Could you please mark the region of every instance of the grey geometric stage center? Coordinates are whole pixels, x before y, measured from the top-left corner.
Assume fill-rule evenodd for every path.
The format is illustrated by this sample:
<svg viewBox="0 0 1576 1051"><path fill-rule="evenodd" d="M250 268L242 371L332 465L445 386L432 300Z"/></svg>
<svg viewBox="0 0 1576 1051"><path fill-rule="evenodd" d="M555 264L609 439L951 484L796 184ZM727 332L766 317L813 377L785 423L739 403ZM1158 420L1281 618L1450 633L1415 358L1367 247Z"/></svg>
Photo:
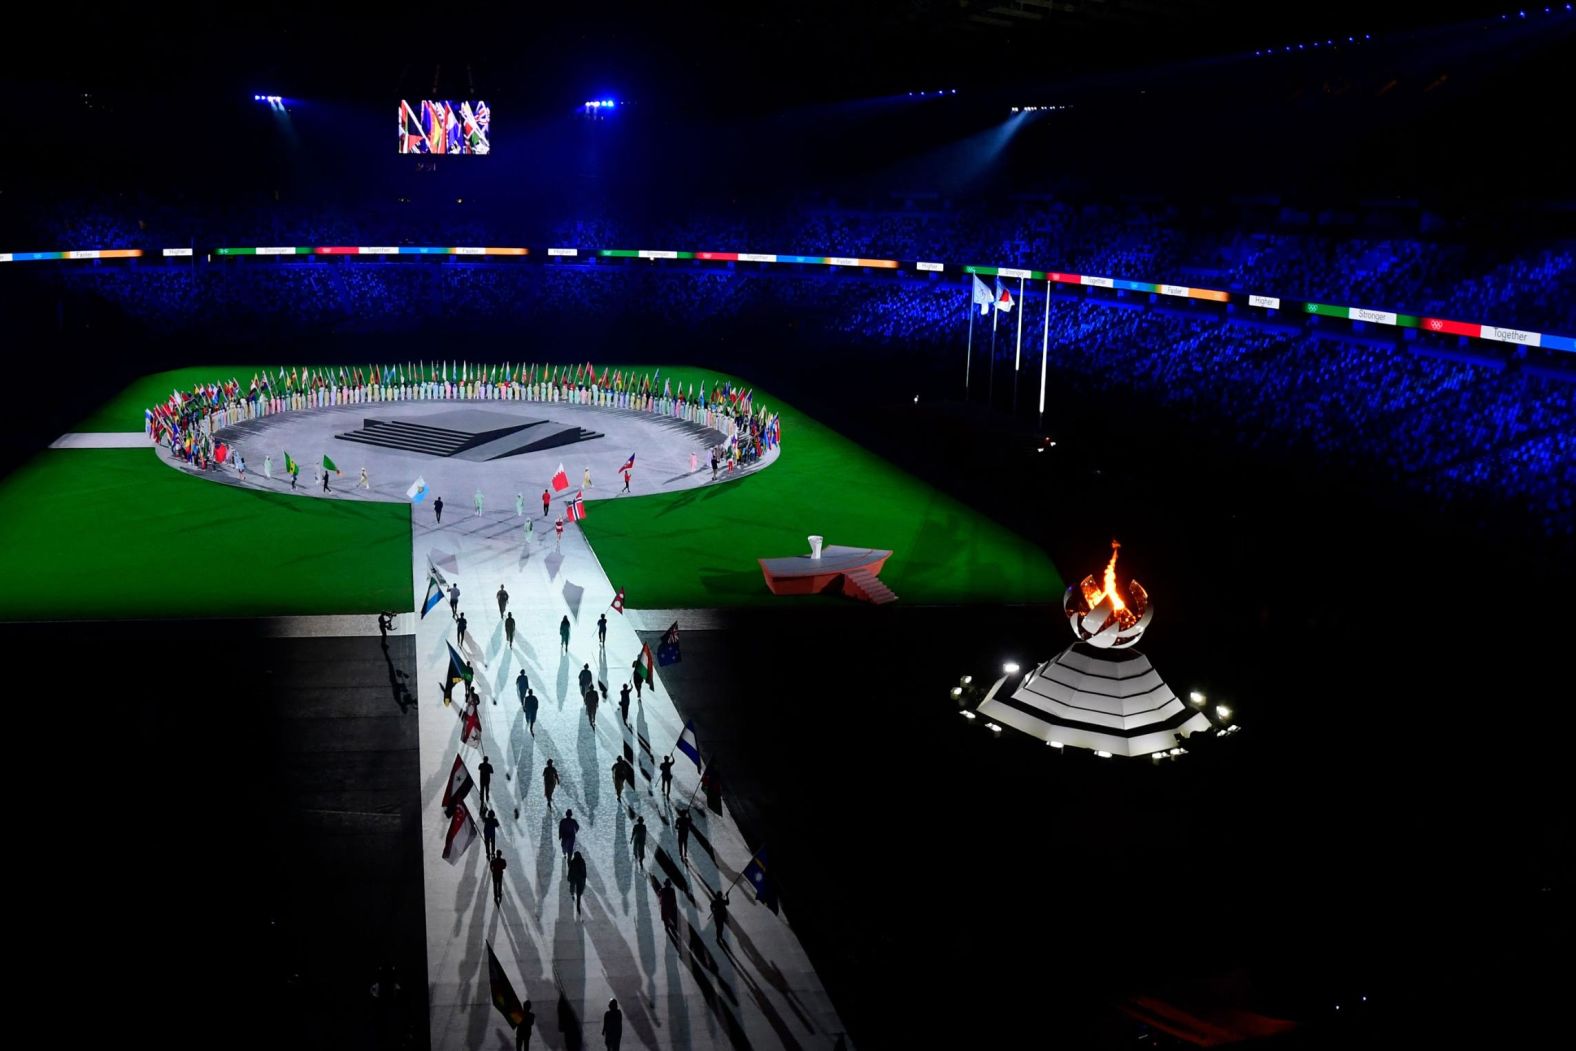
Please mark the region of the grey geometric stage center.
<svg viewBox="0 0 1576 1051"><path fill-rule="evenodd" d="M419 420L365 417L361 430L335 435L338 439L438 457L478 461L489 461L601 438L602 433L541 418L516 416L468 408L421 416Z"/></svg>

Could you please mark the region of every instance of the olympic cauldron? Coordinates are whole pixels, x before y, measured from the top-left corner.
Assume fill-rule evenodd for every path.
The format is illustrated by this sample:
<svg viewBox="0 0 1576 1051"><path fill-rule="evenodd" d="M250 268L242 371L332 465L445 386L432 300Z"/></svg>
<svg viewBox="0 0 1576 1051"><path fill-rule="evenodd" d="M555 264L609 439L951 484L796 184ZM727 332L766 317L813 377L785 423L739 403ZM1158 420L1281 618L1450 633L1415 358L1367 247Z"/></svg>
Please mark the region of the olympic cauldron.
<svg viewBox="0 0 1576 1051"><path fill-rule="evenodd" d="M1115 575L1120 544L1113 540L1111 556L1099 581L1092 573L1066 591L1062 605L1076 642L1028 673L1006 697L1010 676L996 683L977 709L979 715L1041 738L1052 746L1085 748L1107 756L1143 756L1172 753L1180 739L1211 727L1208 716L1183 704L1143 654L1133 648L1153 621L1153 607L1146 589L1133 578L1121 583Z"/></svg>

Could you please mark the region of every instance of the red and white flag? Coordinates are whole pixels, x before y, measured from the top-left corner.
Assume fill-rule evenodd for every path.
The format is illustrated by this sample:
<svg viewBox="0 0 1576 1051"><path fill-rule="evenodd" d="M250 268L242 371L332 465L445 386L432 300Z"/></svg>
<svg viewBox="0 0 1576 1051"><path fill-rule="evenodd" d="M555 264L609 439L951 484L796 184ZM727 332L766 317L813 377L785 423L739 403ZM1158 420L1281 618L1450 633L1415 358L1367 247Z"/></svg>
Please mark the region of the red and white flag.
<svg viewBox="0 0 1576 1051"><path fill-rule="evenodd" d="M622 614L624 610L625 590L620 588L617 592L611 604L611 608Z"/></svg>
<svg viewBox="0 0 1576 1051"><path fill-rule="evenodd" d="M468 794L474 785L470 774L461 757L457 755L452 768L450 777L443 796L442 805L445 810L460 803Z"/></svg>
<svg viewBox="0 0 1576 1051"><path fill-rule="evenodd" d="M583 521L586 515L585 508L585 503L582 498L578 497L569 504L568 510L569 518L576 521Z"/></svg>
<svg viewBox="0 0 1576 1051"><path fill-rule="evenodd" d="M551 480L551 488L556 492L562 492L568 489L569 479L561 462Z"/></svg>
<svg viewBox="0 0 1576 1051"><path fill-rule="evenodd" d="M467 807L462 801L455 808L446 836L442 857L452 865L458 864L461 857L474 842L477 837L476 825Z"/></svg>
<svg viewBox="0 0 1576 1051"><path fill-rule="evenodd" d="M476 747L480 747L482 736L478 707L476 703L472 702L466 704L461 718L461 743Z"/></svg>

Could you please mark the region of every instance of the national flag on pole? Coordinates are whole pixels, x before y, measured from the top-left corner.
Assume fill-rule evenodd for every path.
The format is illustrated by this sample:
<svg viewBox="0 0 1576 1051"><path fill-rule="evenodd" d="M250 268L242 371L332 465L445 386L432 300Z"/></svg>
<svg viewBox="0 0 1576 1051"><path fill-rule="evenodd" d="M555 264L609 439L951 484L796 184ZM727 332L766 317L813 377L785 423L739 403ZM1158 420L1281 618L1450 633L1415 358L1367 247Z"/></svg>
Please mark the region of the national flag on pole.
<svg viewBox="0 0 1576 1051"><path fill-rule="evenodd" d="M284 451L285 469L288 474L294 475L299 473L299 466L297 462L292 459L289 453Z"/></svg>
<svg viewBox="0 0 1576 1051"><path fill-rule="evenodd" d="M419 476L407 491L407 497L413 502L420 502L425 499L429 492L428 486L423 477Z"/></svg>
<svg viewBox="0 0 1576 1051"><path fill-rule="evenodd" d="M450 585L443 573L436 565L430 556L428 560L429 577L435 580L439 587L446 590Z"/></svg>
<svg viewBox="0 0 1576 1051"><path fill-rule="evenodd" d="M643 645L641 657L644 663L644 673L646 685L655 690L654 669L654 664L652 652L649 645Z"/></svg>
<svg viewBox="0 0 1576 1051"><path fill-rule="evenodd" d="M676 663L681 662L678 621L675 621L665 633L657 651L657 658L660 665L665 666Z"/></svg>
<svg viewBox="0 0 1576 1051"><path fill-rule="evenodd" d="M420 617L424 618L430 610L443 602L445 590L441 578L437 576L435 570L429 570L429 582L420 613Z"/></svg>
<svg viewBox="0 0 1576 1051"><path fill-rule="evenodd" d="M622 472L631 470L635 467L636 454L632 452L630 456L624 464L619 468L619 472Z"/></svg>
<svg viewBox="0 0 1576 1051"><path fill-rule="evenodd" d="M332 471L337 475L342 474L332 459L324 453L322 459L322 466L327 471Z"/></svg>
<svg viewBox="0 0 1576 1051"><path fill-rule="evenodd" d="M989 287L976 275L972 275L972 303L979 306L981 315L988 314L992 303L995 302L995 297Z"/></svg>
<svg viewBox="0 0 1576 1051"><path fill-rule="evenodd" d="M568 476L561 462L551 479L551 488L556 492L562 492L567 490L569 483Z"/></svg>
<svg viewBox="0 0 1576 1051"><path fill-rule="evenodd" d="M568 518L575 521L583 521L586 515L585 508L585 503L582 497L578 496L568 504Z"/></svg>
<svg viewBox="0 0 1576 1051"><path fill-rule="evenodd" d="M686 723L676 744L676 750L687 756L700 768L701 762L693 722Z"/></svg>
<svg viewBox="0 0 1576 1051"><path fill-rule="evenodd" d="M707 795L707 807L720 816L723 812L721 806L721 780L720 775L717 771L717 764L715 758L706 765L701 777L701 788Z"/></svg>
<svg viewBox="0 0 1576 1051"><path fill-rule="evenodd" d="M445 811L458 804L467 796L474 786L474 782L461 757L457 755L455 759L442 801L442 806Z"/></svg>
<svg viewBox="0 0 1576 1051"><path fill-rule="evenodd" d="M624 612L625 589L620 588L617 592L613 599L610 607L621 614Z"/></svg>
<svg viewBox="0 0 1576 1051"><path fill-rule="evenodd" d="M228 457L229 447L221 443L216 445L214 458L217 463L224 463Z"/></svg>
<svg viewBox="0 0 1576 1051"><path fill-rule="evenodd" d="M462 681L468 683L472 681L473 672L450 643L446 643L450 657L450 667L449 671L450 681L445 691L446 698L452 688L453 684Z"/></svg>
<svg viewBox="0 0 1576 1051"><path fill-rule="evenodd" d="M764 847L754 855L742 874L755 890L757 901L768 908L775 914L779 914L779 906L774 886L768 877L765 848Z"/></svg>
<svg viewBox="0 0 1576 1051"><path fill-rule="evenodd" d="M487 946L491 994L494 1005L504 1016L512 1029L517 1029L524 1020L525 1014L521 1003L514 991L501 964L488 941Z"/></svg>
<svg viewBox="0 0 1576 1051"><path fill-rule="evenodd" d="M465 705L461 713L461 743L467 745L480 748L482 739L482 733L477 703L472 702Z"/></svg>
<svg viewBox="0 0 1576 1051"><path fill-rule="evenodd" d="M1014 305L1014 300L1009 289L1002 285L999 276L996 280L996 306L999 311L1010 312Z"/></svg>
<svg viewBox="0 0 1576 1051"><path fill-rule="evenodd" d="M445 839L445 845L441 856L452 865L458 864L461 857L477 837L476 825L466 805L462 801L455 806Z"/></svg>

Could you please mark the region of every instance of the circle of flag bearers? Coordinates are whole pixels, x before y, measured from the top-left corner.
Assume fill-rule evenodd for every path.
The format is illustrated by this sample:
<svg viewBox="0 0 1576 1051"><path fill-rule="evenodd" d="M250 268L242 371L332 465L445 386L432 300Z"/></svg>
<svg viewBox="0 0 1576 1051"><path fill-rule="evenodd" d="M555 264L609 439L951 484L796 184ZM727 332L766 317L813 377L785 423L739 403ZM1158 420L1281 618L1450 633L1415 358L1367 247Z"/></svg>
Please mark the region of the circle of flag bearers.
<svg viewBox="0 0 1576 1051"><path fill-rule="evenodd" d="M567 366L419 362L389 365L278 368L273 378L266 369L255 373L247 387L235 378L175 390L162 402L144 409L144 430L151 440L170 449L172 455L202 469L224 465L233 451L213 438L215 433L237 422L293 411L344 405L444 400L487 400L562 403L650 412L709 426L729 437L724 456L729 470L755 461L781 442L780 414L755 401L752 389L733 386L730 379L676 385L658 369L644 374L609 368L599 371L591 364ZM286 473L294 480L299 476L299 463L285 453ZM322 459L323 470L341 473L326 454ZM633 453L620 472L635 467Z"/></svg>

